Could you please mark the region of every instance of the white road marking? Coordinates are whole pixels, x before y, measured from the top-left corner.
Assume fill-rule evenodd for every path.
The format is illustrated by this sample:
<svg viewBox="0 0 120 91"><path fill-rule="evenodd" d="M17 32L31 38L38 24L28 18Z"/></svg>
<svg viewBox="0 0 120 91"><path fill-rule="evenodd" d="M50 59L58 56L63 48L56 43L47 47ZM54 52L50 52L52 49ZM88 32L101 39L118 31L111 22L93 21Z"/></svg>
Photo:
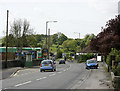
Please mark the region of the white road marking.
<svg viewBox="0 0 120 91"><path fill-rule="evenodd" d="M46 77L41 78L44 79L48 77Z"/></svg>
<svg viewBox="0 0 120 91"><path fill-rule="evenodd" d="M67 70L62 70L65 71Z"/></svg>
<svg viewBox="0 0 120 91"><path fill-rule="evenodd" d="M27 81L27 82L15 85L15 87L16 87L27 84L33 82L31 81Z"/></svg>
<svg viewBox="0 0 120 91"><path fill-rule="evenodd" d="M43 78L38 78L40 79L35 79L37 80L41 80Z"/></svg>
<svg viewBox="0 0 120 91"><path fill-rule="evenodd" d="M14 73L9 77L15 76L13 77L17 76L20 71L17 71L14 75Z"/></svg>
<svg viewBox="0 0 120 91"><path fill-rule="evenodd" d="M53 76L57 74L52 74L48 76Z"/></svg>
<svg viewBox="0 0 120 91"><path fill-rule="evenodd" d="M39 80L47 78L48 77L44 77L40 78L35 80Z"/></svg>

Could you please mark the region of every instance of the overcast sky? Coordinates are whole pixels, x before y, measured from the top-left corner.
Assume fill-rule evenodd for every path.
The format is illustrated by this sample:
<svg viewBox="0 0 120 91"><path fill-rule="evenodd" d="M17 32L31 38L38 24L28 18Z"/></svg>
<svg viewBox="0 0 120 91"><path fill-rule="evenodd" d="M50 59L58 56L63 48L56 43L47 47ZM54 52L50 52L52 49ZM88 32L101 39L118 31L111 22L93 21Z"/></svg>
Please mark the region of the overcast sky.
<svg viewBox="0 0 120 91"><path fill-rule="evenodd" d="M117 16L118 10L118 1L120 0L0 0L0 37L3 36L5 36L6 26L6 13L8 9L9 11L9 25L16 19L26 19L30 22L31 26L37 34L46 34L46 21L59 21L55 23L50 22L48 25L51 31L51 34L58 33L56 32L61 32L63 33L70 38L78 38L80 32L80 37L82 38L87 34L95 33L93 34L97 35L100 31L101 33L101 27L105 25L108 20L115 17L116 14ZM9 28L10 30L10 25Z"/></svg>

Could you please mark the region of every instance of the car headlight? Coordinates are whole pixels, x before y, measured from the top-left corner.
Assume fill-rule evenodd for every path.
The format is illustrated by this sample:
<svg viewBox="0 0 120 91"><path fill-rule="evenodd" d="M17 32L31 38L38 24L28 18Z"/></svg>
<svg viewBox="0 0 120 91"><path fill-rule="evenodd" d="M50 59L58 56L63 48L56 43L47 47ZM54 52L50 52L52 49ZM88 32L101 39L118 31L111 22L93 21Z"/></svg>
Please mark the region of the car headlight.
<svg viewBox="0 0 120 91"><path fill-rule="evenodd" d="M87 64L87 66L90 66L90 64Z"/></svg>

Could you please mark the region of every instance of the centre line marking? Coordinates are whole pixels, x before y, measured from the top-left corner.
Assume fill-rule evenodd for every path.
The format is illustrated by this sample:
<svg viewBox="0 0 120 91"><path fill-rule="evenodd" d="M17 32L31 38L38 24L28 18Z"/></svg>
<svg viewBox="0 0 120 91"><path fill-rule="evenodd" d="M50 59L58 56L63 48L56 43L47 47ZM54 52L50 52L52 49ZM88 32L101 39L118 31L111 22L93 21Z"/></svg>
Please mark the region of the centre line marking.
<svg viewBox="0 0 120 91"><path fill-rule="evenodd" d="M48 77L46 77L41 78L44 79Z"/></svg>
<svg viewBox="0 0 120 91"><path fill-rule="evenodd" d="M54 76L56 74L51 74L53 75L48 75L50 76Z"/></svg>
<svg viewBox="0 0 120 91"><path fill-rule="evenodd" d="M16 87L27 84L33 82L31 81L27 81L27 82L15 85L15 87Z"/></svg>
<svg viewBox="0 0 120 91"><path fill-rule="evenodd" d="M44 77L40 78L35 80L41 80L46 78L48 77Z"/></svg>
<svg viewBox="0 0 120 91"><path fill-rule="evenodd" d="M41 80L43 78L38 78L40 79L35 79L37 80Z"/></svg>

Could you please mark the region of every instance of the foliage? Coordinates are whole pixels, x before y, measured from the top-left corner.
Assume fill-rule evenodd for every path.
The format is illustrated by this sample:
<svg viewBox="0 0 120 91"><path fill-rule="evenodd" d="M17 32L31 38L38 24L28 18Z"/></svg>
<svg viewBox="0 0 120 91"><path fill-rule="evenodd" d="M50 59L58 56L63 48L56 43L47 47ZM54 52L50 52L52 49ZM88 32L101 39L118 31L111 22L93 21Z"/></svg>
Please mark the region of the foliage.
<svg viewBox="0 0 120 91"><path fill-rule="evenodd" d="M58 40L59 40L59 45L62 45L63 42L68 39L67 36L66 36L63 34L61 34L61 35Z"/></svg>
<svg viewBox="0 0 120 91"><path fill-rule="evenodd" d="M81 54L80 56L79 63L84 62L86 62L87 59L90 59L94 57L94 54L86 53L88 54Z"/></svg>
<svg viewBox="0 0 120 91"><path fill-rule="evenodd" d="M77 43L77 41L72 39L73 40L68 40L64 41L62 45L63 45L63 47L64 51L68 52L69 51L76 51Z"/></svg>
<svg viewBox="0 0 120 91"><path fill-rule="evenodd" d="M58 34L53 34L52 37L52 42L53 44L57 44L58 40Z"/></svg>
<svg viewBox="0 0 120 91"><path fill-rule="evenodd" d="M115 65L112 70L115 75L116 76L120 76L120 66L119 64L116 68Z"/></svg>
<svg viewBox="0 0 120 91"><path fill-rule="evenodd" d="M111 62L111 55L107 55L106 63L110 66L112 65Z"/></svg>
<svg viewBox="0 0 120 91"><path fill-rule="evenodd" d="M111 65L111 56L114 55L115 55L115 62L120 62L120 56L119 58L120 54L120 49L119 51L114 48L112 48L111 51L107 56L107 63L110 67Z"/></svg>
<svg viewBox="0 0 120 91"><path fill-rule="evenodd" d="M30 35L26 37L26 38L28 42L29 46L34 47L38 46L37 45L37 39L33 36L35 35Z"/></svg>
<svg viewBox="0 0 120 91"><path fill-rule="evenodd" d="M57 53L57 58L62 58L62 51L60 49Z"/></svg>
<svg viewBox="0 0 120 91"><path fill-rule="evenodd" d="M107 59L107 63L110 67L112 64L111 60L112 62L111 56L114 55L115 57L115 64L113 68L112 69L115 75L119 75L120 77L120 65L117 64L120 62L120 49L119 51L114 48L112 48L110 53L108 54Z"/></svg>
<svg viewBox="0 0 120 91"><path fill-rule="evenodd" d="M11 26L9 38L11 38L13 39L9 41L8 40L9 44L13 44L14 42L14 46L19 47L28 46L28 42L26 38L27 36L33 33L33 29L30 28L30 25L28 21L26 20L22 21L21 19L19 20L14 20L13 24Z"/></svg>
<svg viewBox="0 0 120 91"><path fill-rule="evenodd" d="M90 45L91 49L101 53L104 55L107 55L111 50L111 48L116 48L118 51L120 48L120 15L119 15L114 18L116 19L112 19L110 20L106 23L106 27L103 29L102 27L103 31L96 36L96 38L92 39Z"/></svg>

